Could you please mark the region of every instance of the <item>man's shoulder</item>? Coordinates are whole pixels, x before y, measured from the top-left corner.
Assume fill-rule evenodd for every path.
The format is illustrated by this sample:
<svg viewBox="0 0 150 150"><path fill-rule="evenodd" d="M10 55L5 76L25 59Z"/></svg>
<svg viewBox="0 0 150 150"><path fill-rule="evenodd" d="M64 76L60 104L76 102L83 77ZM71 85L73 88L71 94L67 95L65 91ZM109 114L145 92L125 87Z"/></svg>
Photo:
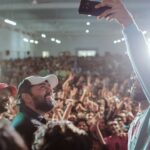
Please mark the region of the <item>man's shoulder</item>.
<svg viewBox="0 0 150 150"><path fill-rule="evenodd" d="M12 121L11 126L16 127L23 122L26 118L25 114L21 112L19 112L14 118Z"/></svg>
<svg viewBox="0 0 150 150"><path fill-rule="evenodd" d="M24 127L22 128L31 127L36 128L40 126L41 125L43 124L37 119L36 118L32 118L28 116L24 113L23 112L19 112L15 117L12 122L11 125L12 126L15 128L19 128L22 127L20 128Z"/></svg>
<svg viewBox="0 0 150 150"><path fill-rule="evenodd" d="M21 135L25 134L29 134L31 131L31 133L35 132L37 128L32 122L30 119L30 118L27 117L24 113L20 112L19 112L13 120L11 124L11 126L15 128Z"/></svg>

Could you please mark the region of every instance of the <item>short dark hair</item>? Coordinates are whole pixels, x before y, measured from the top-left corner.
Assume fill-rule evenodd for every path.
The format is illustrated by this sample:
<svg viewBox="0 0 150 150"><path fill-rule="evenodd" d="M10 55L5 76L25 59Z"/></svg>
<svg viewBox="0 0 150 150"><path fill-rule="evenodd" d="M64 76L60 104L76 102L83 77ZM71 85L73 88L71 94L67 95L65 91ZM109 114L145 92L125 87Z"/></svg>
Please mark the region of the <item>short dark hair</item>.
<svg viewBox="0 0 150 150"><path fill-rule="evenodd" d="M30 92L30 89L32 86L30 82L31 81L25 80L24 80L19 84L18 89L18 95L19 97L22 93L26 93Z"/></svg>
<svg viewBox="0 0 150 150"><path fill-rule="evenodd" d="M22 99L22 95L21 97L22 93L30 93L31 92L31 88L32 86L30 82L31 81L25 80L24 80L21 82L20 83L18 86L17 100L17 103L18 105L23 104L24 106L24 103Z"/></svg>
<svg viewBox="0 0 150 150"><path fill-rule="evenodd" d="M47 125L44 136L42 141L43 141L40 146L38 150L58 150L62 149L67 150L91 150L92 148L92 143L89 136L85 131L81 130L73 125L72 123L67 121L68 122L62 121L58 121Z"/></svg>

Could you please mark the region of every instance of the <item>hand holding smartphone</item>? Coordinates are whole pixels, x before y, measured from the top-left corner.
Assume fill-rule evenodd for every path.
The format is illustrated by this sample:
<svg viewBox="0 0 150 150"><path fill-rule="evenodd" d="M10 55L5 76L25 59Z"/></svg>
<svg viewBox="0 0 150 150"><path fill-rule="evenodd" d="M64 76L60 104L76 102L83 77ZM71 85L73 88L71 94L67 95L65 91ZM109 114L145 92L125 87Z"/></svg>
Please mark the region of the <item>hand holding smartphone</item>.
<svg viewBox="0 0 150 150"><path fill-rule="evenodd" d="M107 6L106 6L96 9L98 8L95 8L96 5L100 3L101 2L96 1L86 0L81 0L79 8L78 12L79 10L79 14L83 14L87 15L98 16L102 13L108 9L112 8Z"/></svg>

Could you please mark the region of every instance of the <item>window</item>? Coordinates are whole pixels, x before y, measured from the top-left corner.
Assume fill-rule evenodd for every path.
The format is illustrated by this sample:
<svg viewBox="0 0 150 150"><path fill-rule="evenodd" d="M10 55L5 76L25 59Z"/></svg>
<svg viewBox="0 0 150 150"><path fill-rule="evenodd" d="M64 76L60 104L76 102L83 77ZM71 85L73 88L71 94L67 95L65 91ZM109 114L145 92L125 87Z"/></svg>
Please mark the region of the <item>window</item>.
<svg viewBox="0 0 150 150"><path fill-rule="evenodd" d="M78 50L78 56L81 57L89 57L97 55L96 54L96 50Z"/></svg>
<svg viewBox="0 0 150 150"><path fill-rule="evenodd" d="M45 58L45 57L49 57L49 51L43 51L42 53L42 57Z"/></svg>

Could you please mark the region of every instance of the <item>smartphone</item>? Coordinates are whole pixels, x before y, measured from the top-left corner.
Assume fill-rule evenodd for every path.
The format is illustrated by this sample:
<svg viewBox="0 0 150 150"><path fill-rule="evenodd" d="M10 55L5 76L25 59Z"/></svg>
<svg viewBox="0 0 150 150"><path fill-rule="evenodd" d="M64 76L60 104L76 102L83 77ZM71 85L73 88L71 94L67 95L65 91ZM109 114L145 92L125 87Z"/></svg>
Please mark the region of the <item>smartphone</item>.
<svg viewBox="0 0 150 150"><path fill-rule="evenodd" d="M81 0L80 3L79 10L78 8L79 14L91 15L94 16L98 16L99 15L108 9L112 8L111 7L105 6L101 8L95 8L96 5L100 3L101 2L89 0Z"/></svg>

